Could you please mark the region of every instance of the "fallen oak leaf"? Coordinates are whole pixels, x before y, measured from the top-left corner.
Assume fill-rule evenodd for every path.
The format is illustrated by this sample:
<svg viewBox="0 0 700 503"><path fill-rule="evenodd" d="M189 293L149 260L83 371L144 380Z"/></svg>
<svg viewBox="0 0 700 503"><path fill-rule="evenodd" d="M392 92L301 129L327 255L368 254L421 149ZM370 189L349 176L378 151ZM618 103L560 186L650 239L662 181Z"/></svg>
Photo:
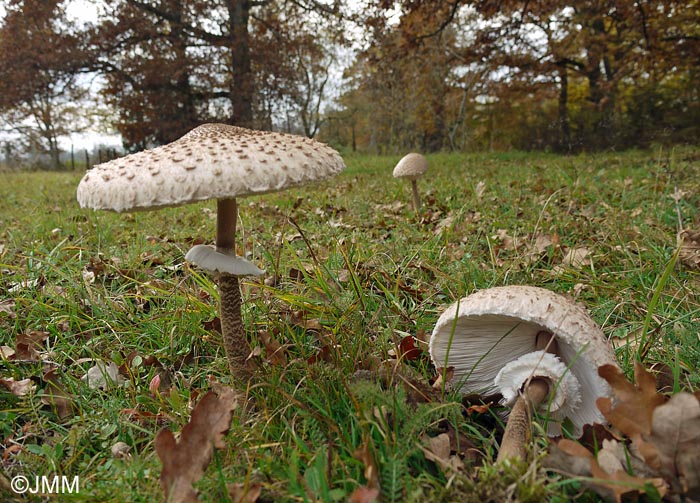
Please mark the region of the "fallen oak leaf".
<svg viewBox="0 0 700 503"><path fill-rule="evenodd" d="M154 423L159 424L165 423L166 418L164 414L160 413L155 413L147 411L142 411L132 408L125 408L120 411L121 414L128 416L128 419L138 422L140 424L145 424L149 422L156 422Z"/></svg>
<svg viewBox="0 0 700 503"><path fill-rule="evenodd" d="M694 499L700 499L700 434L700 403L694 395L683 392L672 396L668 402L657 407L653 412L651 434L636 441L639 451L648 465L668 481L675 492Z"/></svg>
<svg viewBox="0 0 700 503"><path fill-rule="evenodd" d="M437 373L435 380L431 385L434 390L440 390L447 389L450 382L454 376L455 370L455 366L450 366L448 367L443 367L436 369Z"/></svg>
<svg viewBox="0 0 700 503"><path fill-rule="evenodd" d="M258 500L262 491L262 485L258 483L247 484L237 483L235 484L228 484L227 487L230 500L234 503L256 503Z"/></svg>
<svg viewBox="0 0 700 503"><path fill-rule="evenodd" d="M407 361L420 359L423 356L428 355L422 349L416 345L416 339L410 335L406 335L401 340L394 350L390 351L389 355L401 360Z"/></svg>
<svg viewBox="0 0 700 503"><path fill-rule="evenodd" d="M42 356L46 355L44 343L50 334L47 332L32 330L26 333L22 333L17 335L15 343L15 352L12 356L12 360L29 361L38 361L43 360Z"/></svg>
<svg viewBox="0 0 700 503"><path fill-rule="evenodd" d="M641 363L635 361L634 370L636 385L629 382L619 368L608 364L601 366L598 371L599 375L609 383L616 398L615 406L609 397L601 397L596 400L596 405L606 419L623 433L633 440L643 434L647 435L651 433L652 425L652 416L655 408L666 402L665 396L657 393L655 377L644 369Z"/></svg>
<svg viewBox="0 0 700 503"><path fill-rule="evenodd" d="M155 450L163 466L160 479L168 503L195 503L199 501L192 485L201 478L212 457L214 448L225 448L224 437L229 429L233 411L239 406L236 394L231 388L222 388L220 396L213 392L207 393L194 408L189 423L183 428L178 442L171 431L167 429L160 430L154 440Z"/></svg>
<svg viewBox="0 0 700 503"><path fill-rule="evenodd" d="M630 475L624 470L621 464L619 469L615 469L612 473L608 473L599 463L594 454L580 444L568 439L562 439L557 444L558 449L566 454L578 459L588 460L591 479L588 483L592 490L607 499L611 499L618 503L622 503L631 493L642 494L646 492L647 484L651 483L656 489L662 498L666 492L666 486L662 478L641 478Z"/></svg>
<svg viewBox="0 0 700 503"><path fill-rule="evenodd" d="M463 472L466 467L458 454L452 454L452 443L450 437L447 433L442 433L434 437L423 435L420 439L422 443L419 447L427 460L432 461L436 464L447 477L453 474Z"/></svg>
<svg viewBox="0 0 700 503"><path fill-rule="evenodd" d="M582 431L582 435L578 438L578 442L593 452L595 452L602 446L604 441L615 439L615 437L611 431L604 425L600 423L584 424Z"/></svg>
<svg viewBox="0 0 700 503"><path fill-rule="evenodd" d="M12 299L2 299L0 302L0 314L6 314L11 319L16 319L15 306L15 301Z"/></svg>
<svg viewBox="0 0 700 503"><path fill-rule="evenodd" d="M352 492L348 499L349 503L371 503L376 502L378 498L380 493L379 489L375 488L371 488L366 486L360 486Z"/></svg>
<svg viewBox="0 0 700 503"><path fill-rule="evenodd" d="M696 268L700 267L700 231L688 229L684 229L677 234L677 241L680 246L679 255L680 262L691 268Z"/></svg>
<svg viewBox="0 0 700 503"><path fill-rule="evenodd" d="M364 467L364 473L367 483L366 487L370 489L380 491L380 484L379 473L371 448L369 436L367 434L361 446L356 449L353 454L353 457L363 463Z"/></svg>
<svg viewBox="0 0 700 503"><path fill-rule="evenodd" d="M470 406L466 408L466 412L469 417L473 413L481 414L489 412L490 409L494 402L488 402L490 403L480 405L476 404Z"/></svg>
<svg viewBox="0 0 700 503"><path fill-rule="evenodd" d="M28 378L17 381L11 377L6 379L4 378L0 378L0 385L6 388L9 392L18 397L22 397L27 395L35 389L31 379Z"/></svg>
<svg viewBox="0 0 700 503"><path fill-rule="evenodd" d="M14 355L16 354L15 350L8 346L3 345L1 346L0 347L0 359L4 360L6 359L8 360L13 359Z"/></svg>
<svg viewBox="0 0 700 503"><path fill-rule="evenodd" d="M66 391L62 384L58 375L56 375L56 369L51 369L43 374L43 379L46 384L41 397L41 403L52 406L57 416L62 420L67 418L73 414L74 410L74 400L71 394Z"/></svg>
<svg viewBox="0 0 700 503"><path fill-rule="evenodd" d="M266 331L259 331L258 338L263 345L265 350L266 360L271 364L275 366L283 367L287 365L287 361L286 350L280 342L270 336L270 334Z"/></svg>
<svg viewBox="0 0 700 503"><path fill-rule="evenodd" d="M125 382L125 378L120 375L118 366L113 362L106 363L102 361L97 361L95 365L89 369L80 379L87 384L90 389L100 389L105 390L110 386L115 384L119 386Z"/></svg>

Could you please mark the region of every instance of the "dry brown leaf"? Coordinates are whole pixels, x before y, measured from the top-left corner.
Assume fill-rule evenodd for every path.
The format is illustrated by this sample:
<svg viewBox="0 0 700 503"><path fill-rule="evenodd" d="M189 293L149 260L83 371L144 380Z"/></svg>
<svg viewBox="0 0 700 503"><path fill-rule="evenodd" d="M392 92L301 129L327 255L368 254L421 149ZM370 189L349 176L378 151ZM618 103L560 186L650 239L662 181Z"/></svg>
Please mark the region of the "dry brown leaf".
<svg viewBox="0 0 700 503"><path fill-rule="evenodd" d="M124 383L125 379L119 373L119 367L113 362L106 363L99 360L94 366L89 369L85 375L81 377L81 380L87 384L89 388L106 390L109 386L114 385L118 386Z"/></svg>
<svg viewBox="0 0 700 503"><path fill-rule="evenodd" d="M423 445L419 446L427 460L435 462L442 471L448 477L455 473L464 472L465 466L460 457L456 454L452 454L453 449L450 436L446 433L442 433L434 437L423 435L420 439Z"/></svg>
<svg viewBox="0 0 700 503"><path fill-rule="evenodd" d="M449 383L454 376L455 370L454 366L450 366L446 368L442 367L437 369L436 370L438 374L435 380L432 385L432 388L436 390L441 390L449 385Z"/></svg>
<svg viewBox="0 0 700 503"><path fill-rule="evenodd" d="M561 264L566 267L570 267L574 269L579 269L591 264L590 253L591 253L589 249L585 247L575 247L569 249L563 258Z"/></svg>
<svg viewBox="0 0 700 503"><path fill-rule="evenodd" d="M454 225L455 216L452 211L449 214L437 222L433 231L433 234L437 235L446 230L450 229Z"/></svg>
<svg viewBox="0 0 700 503"><path fill-rule="evenodd" d="M566 439L561 439L557 445L559 450L568 455L578 459L588 460L590 473L593 478L589 483L590 487L597 493L607 499L613 500L617 503L621 503L625 495L629 496L629 493L641 494L645 492L645 484L652 483L662 496L666 493L666 488L663 480L658 478L652 479L635 477L628 474L621 466L612 473L608 473L599 463L595 456L579 443Z"/></svg>
<svg viewBox="0 0 700 503"><path fill-rule="evenodd" d="M13 359L14 355L16 354L15 350L8 346L3 345L1 346L0 347L0 358L3 359Z"/></svg>
<svg viewBox="0 0 700 503"><path fill-rule="evenodd" d="M12 358L13 360L32 361L41 361L46 354L44 343L50 334L48 332L32 330L31 331L17 335L15 345L15 353Z"/></svg>
<svg viewBox="0 0 700 503"><path fill-rule="evenodd" d="M367 482L366 487L372 489L379 491L380 487L379 471L378 470L373 455L369 437L366 437L363 441L362 445L355 450L353 457L363 463L365 468L364 471L365 478Z"/></svg>
<svg viewBox="0 0 700 503"><path fill-rule="evenodd" d="M508 250L516 250L520 244L517 238L510 236L505 229L498 229L495 235L492 236L492 239L501 241L503 249Z"/></svg>
<svg viewBox="0 0 700 503"><path fill-rule="evenodd" d="M694 395L682 392L672 396L668 402L657 407L653 412L651 434L637 442L639 450L649 466L669 481L674 491L694 499L700 499L700 403Z"/></svg>
<svg viewBox="0 0 700 503"><path fill-rule="evenodd" d="M0 314L4 314L8 315L10 319L16 319L15 306L15 301L12 299L2 299L0 302Z"/></svg>
<svg viewBox="0 0 700 503"><path fill-rule="evenodd" d="M482 180L478 182L474 188L474 192L476 197L478 201L481 201L485 192L486 188L486 183Z"/></svg>
<svg viewBox="0 0 700 503"><path fill-rule="evenodd" d="M56 414L60 419L65 419L73 414L74 401L71 394L65 390L59 378L56 374L56 370L52 369L43 374L43 379L46 384L40 401L45 404L53 407Z"/></svg>
<svg viewBox="0 0 700 503"><path fill-rule="evenodd" d="M537 234L535 237L534 242L531 246L536 253L541 254L547 251L550 246L558 246L560 241L559 235L555 233L550 235L548 234Z"/></svg>
<svg viewBox="0 0 700 503"><path fill-rule="evenodd" d="M678 259L685 265L692 268L700 268L700 230L694 230L686 229L679 232L677 236L677 240L680 247Z"/></svg>
<svg viewBox="0 0 700 503"><path fill-rule="evenodd" d="M615 437L611 431L604 425L599 423L595 423L593 424L587 424L583 426L582 435L578 438L578 442L590 450L594 452L602 445L604 440L614 439Z"/></svg>
<svg viewBox="0 0 700 503"><path fill-rule="evenodd" d="M366 486L360 486L352 492L348 499L349 503L371 503L376 502L378 498L380 493L379 489L375 488L371 488Z"/></svg>
<svg viewBox="0 0 700 503"><path fill-rule="evenodd" d="M265 349L266 360L273 365L283 367L287 365L287 358L285 349L280 342L275 339L273 339L267 331L260 331L258 336Z"/></svg>
<svg viewBox="0 0 700 503"><path fill-rule="evenodd" d="M416 345L416 340L412 335L407 335L402 338L396 348L388 351L388 353L391 358L396 358L403 361L417 360L423 357L428 358L428 354L424 352L421 348Z"/></svg>
<svg viewBox="0 0 700 503"><path fill-rule="evenodd" d="M246 484L240 483L228 484L227 487L230 499L232 503L256 503L258 500L262 491L262 485L259 483Z"/></svg>
<svg viewBox="0 0 700 503"><path fill-rule="evenodd" d="M163 465L160 480L168 503L196 503L198 499L192 484L201 478L212 457L214 448L225 448L224 437L229 429L233 411L238 405L235 391L228 388L222 388L220 396L211 391L201 399L193 410L190 421L183 429L178 443L170 430L164 429L158 432L154 440L155 450Z"/></svg>
<svg viewBox="0 0 700 503"><path fill-rule="evenodd" d="M15 379L11 377L6 379L4 378L0 378L0 385L4 387L14 395L18 397L22 397L27 395L35 389L35 387L30 379L24 379L17 381L13 380Z"/></svg>
<svg viewBox="0 0 700 503"><path fill-rule="evenodd" d="M629 382L620 369L611 365L604 365L599 368L599 375L609 383L616 398L615 406L609 397L600 397L596 402L597 406L607 420L614 426L633 440L642 434L647 435L651 433L652 425L652 416L655 408L665 402L665 397L656 391L656 384L654 376L645 370L641 363L635 362L634 370L636 385Z"/></svg>

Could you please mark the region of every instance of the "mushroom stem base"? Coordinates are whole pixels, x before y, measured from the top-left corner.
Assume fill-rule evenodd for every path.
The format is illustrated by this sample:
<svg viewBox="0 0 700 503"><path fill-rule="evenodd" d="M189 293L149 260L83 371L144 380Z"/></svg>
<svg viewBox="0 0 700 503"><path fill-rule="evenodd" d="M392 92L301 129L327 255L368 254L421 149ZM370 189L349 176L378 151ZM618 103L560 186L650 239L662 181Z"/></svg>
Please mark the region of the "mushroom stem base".
<svg viewBox="0 0 700 503"><path fill-rule="evenodd" d="M226 356L231 373L236 379L245 380L250 379L251 373L246 364L251 351L246 337L241 315L241 295L238 277L227 273L220 273L219 278L220 304L220 315L223 340Z"/></svg>
<svg viewBox="0 0 700 503"><path fill-rule="evenodd" d="M527 447L530 437L530 428L533 411L546 399L549 393L549 379L533 378L525 387L522 393L515 402L508 419L497 458L495 463L500 463L508 459L516 458L525 459L527 455Z"/></svg>

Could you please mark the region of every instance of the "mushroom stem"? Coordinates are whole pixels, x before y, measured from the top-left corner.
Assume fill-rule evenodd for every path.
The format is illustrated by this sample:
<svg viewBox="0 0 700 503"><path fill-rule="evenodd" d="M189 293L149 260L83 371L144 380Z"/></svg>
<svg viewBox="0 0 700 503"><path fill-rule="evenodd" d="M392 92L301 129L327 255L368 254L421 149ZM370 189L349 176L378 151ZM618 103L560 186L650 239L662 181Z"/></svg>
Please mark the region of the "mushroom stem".
<svg viewBox="0 0 700 503"><path fill-rule="evenodd" d="M411 182L413 198L413 202L414 208L416 212L419 212L421 207L421 202L417 186L417 180L412 178Z"/></svg>
<svg viewBox="0 0 700 503"><path fill-rule="evenodd" d="M229 368L234 378L245 380L250 377L250 373L246 368L245 364L250 352L250 347L247 340L241 314L241 295L238 276L227 273L219 273L220 314L223 342ZM217 226L216 247L217 251L235 255L235 242L236 222L238 213L236 199L217 199Z"/></svg>
<svg viewBox="0 0 700 503"><path fill-rule="evenodd" d="M216 249L221 252L235 254L235 238L238 212L237 207L237 202L235 198L229 199L217 199L217 222L216 245Z"/></svg>
<svg viewBox="0 0 700 503"><path fill-rule="evenodd" d="M531 420L533 411L545 400L549 393L549 379L535 377L526 384L522 393L516 401L510 413L496 461L496 463L501 463L506 460L516 458L525 459L527 452L526 446L529 442Z"/></svg>

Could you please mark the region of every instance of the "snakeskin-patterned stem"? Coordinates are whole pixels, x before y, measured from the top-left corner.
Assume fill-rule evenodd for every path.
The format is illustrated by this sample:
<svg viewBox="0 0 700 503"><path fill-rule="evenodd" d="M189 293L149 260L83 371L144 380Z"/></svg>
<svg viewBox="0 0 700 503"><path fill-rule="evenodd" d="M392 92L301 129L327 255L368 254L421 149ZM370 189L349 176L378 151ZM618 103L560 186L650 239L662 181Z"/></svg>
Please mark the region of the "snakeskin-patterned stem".
<svg viewBox="0 0 700 503"><path fill-rule="evenodd" d="M545 400L549 393L548 379L535 378L530 381L516 401L510 413L501 443L496 462L500 463L508 459L516 458L525 459L527 454L527 445L529 445L531 423L533 411Z"/></svg>
<svg viewBox="0 0 700 503"><path fill-rule="evenodd" d="M496 462L500 463L508 459L516 458L525 459L530 438L530 431L533 413L548 396L551 382L548 378L539 378L535 377L528 381L513 407L509 415ZM558 351L558 345L554 335L546 331L539 331L535 339L535 350L543 350L556 355Z"/></svg>
<svg viewBox="0 0 700 503"><path fill-rule="evenodd" d="M252 374L246 365L246 361L251 351L247 339L241 315L241 294L238 277L227 273L221 273L219 277L220 305L220 315L224 347L230 370L235 379L248 380Z"/></svg>
<svg viewBox="0 0 700 503"><path fill-rule="evenodd" d="M241 313L241 293L238 277L227 273L219 273L220 315L224 347L230 371L235 379L246 381L252 376L246 365L246 360L250 354L250 347L247 341ZM217 225L216 248L220 252L235 254L235 244L236 224L238 213L236 199L218 199L217 204Z"/></svg>

